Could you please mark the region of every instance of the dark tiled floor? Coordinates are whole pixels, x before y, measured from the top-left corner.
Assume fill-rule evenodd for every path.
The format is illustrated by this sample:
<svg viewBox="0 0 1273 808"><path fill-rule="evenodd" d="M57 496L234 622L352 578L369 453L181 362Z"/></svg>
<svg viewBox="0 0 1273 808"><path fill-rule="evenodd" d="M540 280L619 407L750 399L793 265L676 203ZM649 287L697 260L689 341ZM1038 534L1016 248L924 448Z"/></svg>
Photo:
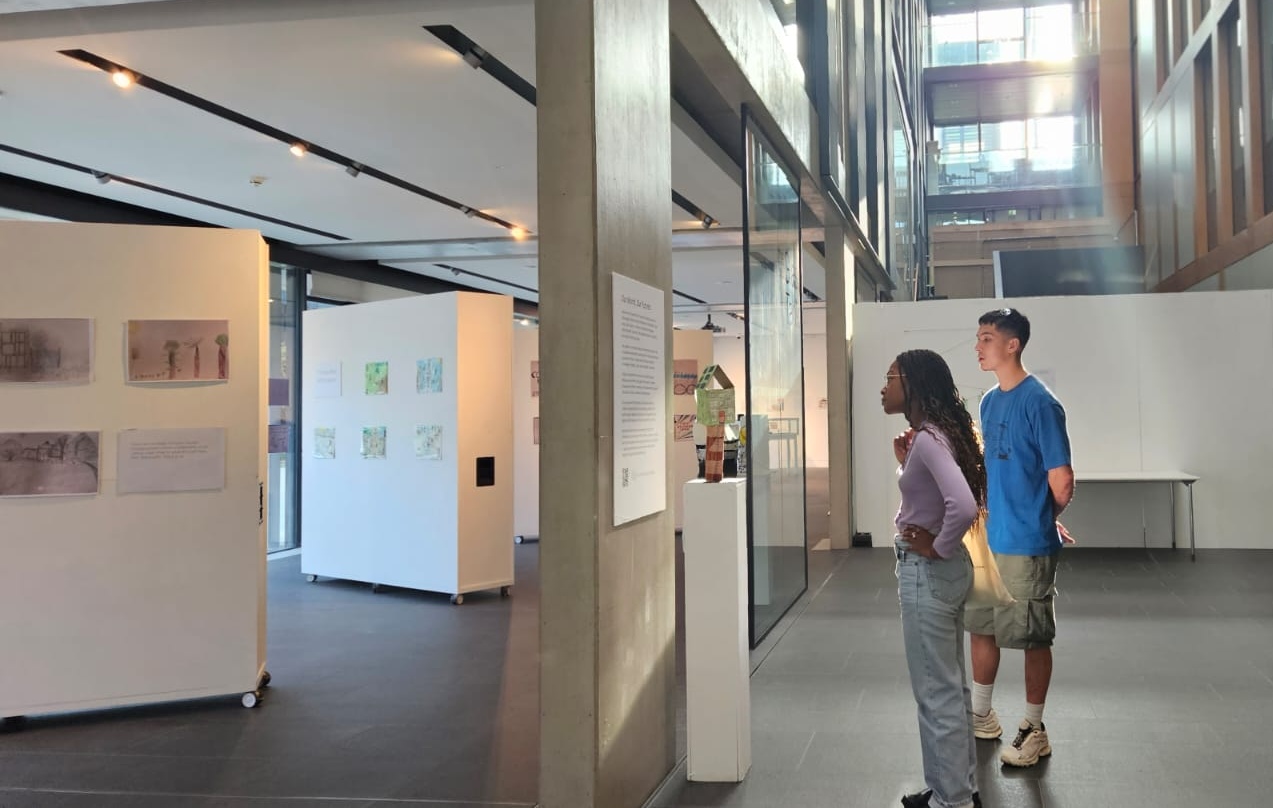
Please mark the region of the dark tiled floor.
<svg viewBox="0 0 1273 808"><path fill-rule="evenodd" d="M254 808L428 804L432 808L471 808L478 805L532 806L538 790L538 550L533 544L516 548L518 583L509 601L494 594L472 594L457 608L444 596L390 589L374 595L366 585L337 581L304 582L297 557L269 563L269 667L274 681L259 709L243 710L235 698L62 717L31 719L22 731L0 735L0 808L63 806L70 808L168 808L172 806Z"/></svg>
<svg viewBox="0 0 1273 808"><path fill-rule="evenodd" d="M366 586L334 581L306 584L295 558L270 563L270 660L275 683L261 709L244 711L233 699L30 721L23 731L0 736L0 808L122 808L430 805L436 808L530 805L536 797L538 760L537 545L517 547L518 583L511 601L475 595L457 609L440 596L391 590L373 596ZM1057 671L1047 716L1055 757L1033 771L1001 771L992 744L982 745L981 787L987 807L1267 805L1273 784L1273 552L1210 551L1191 564L1184 552L1077 549L1067 551L1062 571ZM906 682L890 554L886 549L810 553L810 591L753 655L753 771L741 786L675 783L655 800L661 806L752 806L806 808L894 805L903 789L918 786L919 757L913 705ZM995 702L1008 722L1020 718L1019 656L1007 653Z"/></svg>
<svg viewBox="0 0 1273 808"><path fill-rule="evenodd" d="M1134 806L1269 805L1273 788L1273 738L1267 730L1273 717L1273 552L1215 551L1200 553L1196 565L1181 551L1068 549L1060 573L1059 631L1053 687L1046 714L1054 756L1033 770L1004 770L997 761L998 743L979 742L979 780L985 806L1048 808ZM834 557L830 578L798 607L799 615L773 644L753 676L753 770L744 785L676 783L655 799L658 806L751 806L807 808L897 805L900 794L921 786L918 738L902 648L890 552L877 549L813 555ZM1019 653L1005 652L994 703L1007 723L1019 721L1024 699Z"/></svg>

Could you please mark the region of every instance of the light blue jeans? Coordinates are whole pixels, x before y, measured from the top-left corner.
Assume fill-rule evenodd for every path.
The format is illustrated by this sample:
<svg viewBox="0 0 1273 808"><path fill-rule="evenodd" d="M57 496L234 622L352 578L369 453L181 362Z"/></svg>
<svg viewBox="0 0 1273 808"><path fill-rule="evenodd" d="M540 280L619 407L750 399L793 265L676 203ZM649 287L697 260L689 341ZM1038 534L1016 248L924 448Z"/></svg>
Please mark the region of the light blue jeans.
<svg viewBox="0 0 1273 808"><path fill-rule="evenodd" d="M905 650L913 693L916 700L925 782L932 791L931 808L967 808L975 791L976 751L972 727L971 694L966 682L963 620L965 600L972 584L973 569L967 553L961 545L958 555L942 560L930 560L908 552L906 544L899 540L896 545L898 561L896 566Z"/></svg>

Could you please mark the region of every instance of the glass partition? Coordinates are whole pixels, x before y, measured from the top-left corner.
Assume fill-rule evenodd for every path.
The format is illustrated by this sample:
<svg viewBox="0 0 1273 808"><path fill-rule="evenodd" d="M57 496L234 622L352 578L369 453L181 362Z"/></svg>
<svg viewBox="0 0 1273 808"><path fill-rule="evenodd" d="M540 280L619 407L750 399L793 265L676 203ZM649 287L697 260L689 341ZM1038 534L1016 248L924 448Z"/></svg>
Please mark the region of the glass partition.
<svg viewBox="0 0 1273 808"><path fill-rule="evenodd" d="M744 110L744 131L747 159L744 193L744 244L746 360L746 449L748 476L748 524L751 644L756 646L803 593L807 585L805 490L805 453L800 203L797 183Z"/></svg>
<svg viewBox="0 0 1273 808"><path fill-rule="evenodd" d="M297 436L299 392L298 386L299 372L298 332L301 306L301 270L273 263L270 270L269 331L268 430L268 521L267 548L269 553L299 547L298 504L299 453Z"/></svg>

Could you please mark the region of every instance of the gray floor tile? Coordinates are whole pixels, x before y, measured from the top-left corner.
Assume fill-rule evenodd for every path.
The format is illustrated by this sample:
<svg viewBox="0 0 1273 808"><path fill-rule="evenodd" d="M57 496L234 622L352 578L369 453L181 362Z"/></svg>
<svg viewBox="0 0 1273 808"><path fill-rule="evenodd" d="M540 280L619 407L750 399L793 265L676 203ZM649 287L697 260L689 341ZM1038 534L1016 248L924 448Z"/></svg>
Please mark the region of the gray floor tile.
<svg viewBox="0 0 1273 808"><path fill-rule="evenodd" d="M232 699L32 719L21 732L0 734L0 805L4 808L182 808L292 808L309 803L336 808L416 804L442 808L531 806L536 798L539 757L537 546L518 547L518 585L511 600L475 597L457 609L438 596L395 590L373 595L366 586L336 581L305 584L294 559L270 564L270 667L276 682L259 710L244 710ZM1273 714L1273 551L1204 551L1194 564L1182 552L1079 549L1063 556L1055 675L1046 715L1055 754L1037 767L1017 771L998 764L1002 743L979 743L978 781L986 808L1065 808L1266 804L1273 787L1273 748L1267 730ZM743 785L673 782L657 801L663 808L722 806L785 808L895 806L902 793L922 787L918 732L900 633L892 558L886 549L812 553L809 593L752 655L752 771ZM994 701L1010 736L1024 706L1020 653L1005 651ZM678 745L684 746L684 707L678 709Z"/></svg>

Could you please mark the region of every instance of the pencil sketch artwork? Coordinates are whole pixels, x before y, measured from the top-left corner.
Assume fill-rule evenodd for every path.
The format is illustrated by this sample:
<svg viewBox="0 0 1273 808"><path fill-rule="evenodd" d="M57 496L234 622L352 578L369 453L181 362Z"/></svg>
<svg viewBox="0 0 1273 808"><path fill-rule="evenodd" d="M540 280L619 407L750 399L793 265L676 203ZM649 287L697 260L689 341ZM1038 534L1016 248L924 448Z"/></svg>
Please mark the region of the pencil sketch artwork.
<svg viewBox="0 0 1273 808"><path fill-rule="evenodd" d="M2 432L0 436L0 497L90 495L99 493L98 467L100 432Z"/></svg>
<svg viewBox="0 0 1273 808"><path fill-rule="evenodd" d="M438 425L417 425L415 439L415 451L417 459L442 460L442 450L443 434L442 427Z"/></svg>
<svg viewBox="0 0 1273 808"><path fill-rule="evenodd" d="M383 426L362 428L362 441L361 454L364 459L384 459L386 456L387 428Z"/></svg>
<svg viewBox="0 0 1273 808"><path fill-rule="evenodd" d="M66 384L89 383L92 378L93 321L89 319L51 318L30 319L0 319L0 383L61 383Z"/></svg>
<svg viewBox="0 0 1273 808"><path fill-rule="evenodd" d="M693 429L696 416L692 413L690 414L678 414L674 415L674 441L677 442L693 441Z"/></svg>
<svg viewBox="0 0 1273 808"><path fill-rule="evenodd" d="M364 391L366 395L387 395L389 387L389 367L387 361L366 363L364 371Z"/></svg>
<svg viewBox="0 0 1273 808"><path fill-rule="evenodd" d="M417 393L442 393L442 378L443 362L442 358L431 358L417 361Z"/></svg>
<svg viewBox="0 0 1273 808"><path fill-rule="evenodd" d="M319 427L314 429L314 457L317 459L334 459L336 455L336 430L332 427Z"/></svg>
<svg viewBox="0 0 1273 808"><path fill-rule="evenodd" d="M157 383L188 381L225 381L229 379L229 341L227 320L129 320L127 326L128 381Z"/></svg>

